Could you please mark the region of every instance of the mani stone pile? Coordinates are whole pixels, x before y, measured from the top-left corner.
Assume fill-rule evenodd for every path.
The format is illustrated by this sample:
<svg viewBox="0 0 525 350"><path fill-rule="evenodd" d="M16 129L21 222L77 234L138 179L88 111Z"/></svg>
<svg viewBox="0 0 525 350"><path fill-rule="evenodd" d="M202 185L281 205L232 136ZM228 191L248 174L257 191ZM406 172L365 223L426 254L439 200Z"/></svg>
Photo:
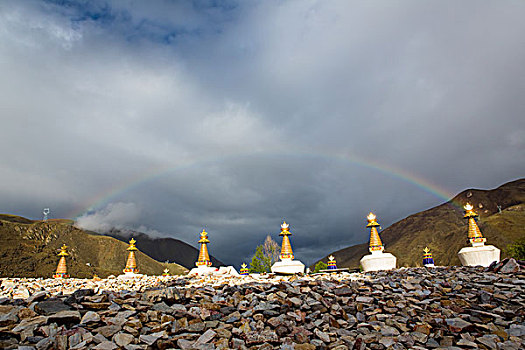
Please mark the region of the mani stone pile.
<svg viewBox="0 0 525 350"><path fill-rule="evenodd" d="M0 299L0 348L9 349L293 349L417 349L442 348L525 349L525 276L524 272L496 273L474 267L440 267L435 269L411 268L352 275L347 273L258 279L251 277L203 277L199 279L183 277L155 278L156 287L146 277L133 282L110 280L77 282L59 281L84 288L65 295L72 287L61 290L47 280L1 279L0 295L10 295ZM27 291L25 298L15 298L21 288Z"/></svg>

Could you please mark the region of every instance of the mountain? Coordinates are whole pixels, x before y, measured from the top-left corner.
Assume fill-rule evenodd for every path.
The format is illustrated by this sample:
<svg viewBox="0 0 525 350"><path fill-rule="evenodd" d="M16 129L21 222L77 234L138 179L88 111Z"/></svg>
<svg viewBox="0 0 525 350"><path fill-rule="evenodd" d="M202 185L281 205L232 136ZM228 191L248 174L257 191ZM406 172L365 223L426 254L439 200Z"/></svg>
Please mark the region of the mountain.
<svg viewBox="0 0 525 350"><path fill-rule="evenodd" d="M127 242L132 235L137 241L137 246L146 254L159 261L170 261L181 265L189 269L193 268L198 258L199 250L192 246L180 240L172 238L153 238L144 233L139 232L125 233L117 230L113 230L105 234L115 238L124 242ZM221 261L210 255L213 266L220 266L225 265Z"/></svg>
<svg viewBox="0 0 525 350"><path fill-rule="evenodd" d="M463 217L463 206L468 202L475 206L476 212L480 215L478 223L483 235L487 238L487 243L500 248L502 252L502 260L505 256L505 248L516 241L525 237L525 179L520 179L505 184L493 190L468 189L460 193L448 202L427 210L411 215L404 219L393 224L380 233L381 238L387 252L394 254L397 258L397 266L421 266L424 246L430 248L437 265L461 265L457 253L461 248L467 245L467 234L468 226L466 221ZM360 259L368 253L368 242L341 249L330 254L335 256L338 267L358 268ZM328 255L322 261L327 262Z"/></svg>
<svg viewBox="0 0 525 350"><path fill-rule="evenodd" d="M112 237L101 235L74 227L72 220L60 220L36 221L12 215L0 214L0 277L51 277L55 270L59 259L57 255L62 244L66 244L70 255L67 259L68 272L72 277L89 278L96 274L102 277L121 274L127 259L127 244ZM167 266L172 274L180 274L188 270L177 264L167 264L157 261L140 251L141 247L139 242L137 257L138 265L141 273L152 275L160 275Z"/></svg>

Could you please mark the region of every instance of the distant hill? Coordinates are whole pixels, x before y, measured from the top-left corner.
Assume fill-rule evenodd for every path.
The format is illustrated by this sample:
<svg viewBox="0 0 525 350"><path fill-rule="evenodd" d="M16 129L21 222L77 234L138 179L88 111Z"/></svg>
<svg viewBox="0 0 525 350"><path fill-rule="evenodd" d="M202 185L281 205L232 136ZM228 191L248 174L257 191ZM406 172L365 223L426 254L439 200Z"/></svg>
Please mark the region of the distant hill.
<svg viewBox="0 0 525 350"><path fill-rule="evenodd" d="M502 258L506 257L505 250L508 245L525 236L525 179L519 179L505 184L493 190L468 189L455 196L451 201L430 209L412 215L391 225L380 234L386 252L394 254L397 258L397 266L421 266L423 250L426 245L430 248L437 265L461 265L457 253L461 248L467 245L467 223L463 216L463 205L470 202L480 216L478 223L483 235L487 238L488 243L496 246L502 250ZM352 246L331 253L336 259L338 267L358 268L360 259L368 253L368 242ZM328 255L321 260L327 262ZM380 212L378 218L381 223ZM498 208L500 205L501 213Z"/></svg>
<svg viewBox="0 0 525 350"><path fill-rule="evenodd" d="M13 215L0 214L0 277L51 277L55 271L58 261L57 254L61 245L66 243L70 255L67 259L68 271L71 277L90 278L95 274L104 277L121 274L126 262L128 252L126 250L128 245L112 237L101 235L74 227L71 220L60 220L36 221ZM139 244L137 258L140 272L150 275L160 275L167 266L172 274L180 274L188 270L177 264L165 264L155 260L142 252Z"/></svg>
<svg viewBox="0 0 525 350"><path fill-rule="evenodd" d="M137 245L142 251L158 261L168 261L177 263L189 269L194 268L198 258L199 250L192 246L180 240L172 238L153 238L144 233L139 232L127 233L121 232L117 230L113 230L105 234L127 243L132 235L137 241ZM210 259L212 260L213 266L221 266L225 265L221 261L210 255Z"/></svg>

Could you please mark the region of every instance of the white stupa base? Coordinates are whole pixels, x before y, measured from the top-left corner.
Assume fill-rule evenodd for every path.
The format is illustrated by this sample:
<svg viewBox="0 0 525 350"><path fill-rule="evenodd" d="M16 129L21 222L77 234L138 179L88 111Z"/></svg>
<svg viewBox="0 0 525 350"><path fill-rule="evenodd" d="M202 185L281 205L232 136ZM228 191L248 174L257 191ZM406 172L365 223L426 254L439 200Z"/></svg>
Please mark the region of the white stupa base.
<svg viewBox="0 0 525 350"><path fill-rule="evenodd" d="M304 273L305 269L305 265L301 262L297 260L285 259L282 260L277 262L272 265L271 270L273 273L280 274L291 274Z"/></svg>
<svg viewBox="0 0 525 350"><path fill-rule="evenodd" d="M223 266L219 268L219 270L215 273L219 275L220 275L239 276L241 276L240 275L233 266Z"/></svg>
<svg viewBox="0 0 525 350"><path fill-rule="evenodd" d="M458 256L463 266L479 266L488 267L493 261L500 262L500 250L494 246L490 245L480 245L482 246L464 247L458 252Z"/></svg>
<svg viewBox="0 0 525 350"><path fill-rule="evenodd" d="M216 273L218 270L218 268L214 267L202 265L192 269L188 274L189 275L210 275Z"/></svg>
<svg viewBox="0 0 525 350"><path fill-rule="evenodd" d="M233 266L228 266L224 267L224 266L218 268L214 267L202 266L198 266L200 267L194 268L187 274L191 276L202 275L213 275L234 276L240 276Z"/></svg>
<svg viewBox="0 0 525 350"><path fill-rule="evenodd" d="M396 268L396 257L390 253L376 252L364 256L360 261L361 266L363 267L363 271L366 272L371 271L388 270Z"/></svg>
<svg viewBox="0 0 525 350"><path fill-rule="evenodd" d="M435 267L435 265L433 264L424 264L424 267Z"/></svg>
<svg viewBox="0 0 525 350"><path fill-rule="evenodd" d="M125 272L125 273L118 276L116 277L119 279L130 279L142 277L145 275L131 272Z"/></svg>

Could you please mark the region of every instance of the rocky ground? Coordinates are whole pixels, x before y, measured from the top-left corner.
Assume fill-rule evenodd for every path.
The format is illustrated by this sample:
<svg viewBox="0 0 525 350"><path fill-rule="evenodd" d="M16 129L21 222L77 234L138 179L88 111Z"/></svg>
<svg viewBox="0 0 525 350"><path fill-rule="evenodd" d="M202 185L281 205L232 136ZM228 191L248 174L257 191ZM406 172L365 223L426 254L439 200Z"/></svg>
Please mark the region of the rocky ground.
<svg viewBox="0 0 525 350"><path fill-rule="evenodd" d="M487 272L484 268L440 267L435 269L413 268L363 274L340 274L293 277L214 277L200 278L178 277L146 277L131 281L112 279L98 281L86 280L0 279L0 348L27 349L273 349L415 349L444 348L525 349L525 272Z"/></svg>

